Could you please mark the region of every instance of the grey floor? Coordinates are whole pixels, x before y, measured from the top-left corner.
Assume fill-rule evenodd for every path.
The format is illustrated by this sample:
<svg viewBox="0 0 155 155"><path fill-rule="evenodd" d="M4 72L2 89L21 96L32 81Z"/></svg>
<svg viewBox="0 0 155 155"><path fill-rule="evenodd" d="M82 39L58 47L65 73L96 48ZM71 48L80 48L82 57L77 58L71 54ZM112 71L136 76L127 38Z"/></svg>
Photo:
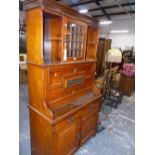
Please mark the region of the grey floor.
<svg viewBox="0 0 155 155"><path fill-rule="evenodd" d="M102 123L105 127L105 129L101 132L96 134L96 136L89 139L75 154L76 155L134 155L135 149L135 96L133 95L130 97L123 96L122 104L119 105L117 109L111 108L107 106L101 107L101 111L99 114ZM27 102L28 95L27 92L27 85L25 84L21 84L23 85L20 85L19 108L19 117L20 115L19 124L19 131L20 129L19 138L19 154L22 155L31 155L30 146L29 121L28 115Z"/></svg>

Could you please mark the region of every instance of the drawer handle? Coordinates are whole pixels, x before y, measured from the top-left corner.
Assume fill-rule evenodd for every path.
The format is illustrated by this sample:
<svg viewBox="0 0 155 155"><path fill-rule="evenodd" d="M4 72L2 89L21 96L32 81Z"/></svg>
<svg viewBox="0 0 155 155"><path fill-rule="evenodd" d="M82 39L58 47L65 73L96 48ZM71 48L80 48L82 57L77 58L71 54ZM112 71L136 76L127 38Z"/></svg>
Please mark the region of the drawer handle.
<svg viewBox="0 0 155 155"><path fill-rule="evenodd" d="M90 113L94 112L94 111L93 107L89 107L89 112L92 112Z"/></svg>
<svg viewBox="0 0 155 155"><path fill-rule="evenodd" d="M93 108L95 106L92 104L88 106L90 107L88 108Z"/></svg>
<svg viewBox="0 0 155 155"><path fill-rule="evenodd" d="M73 121L73 117L71 115L67 120L67 122L68 124L72 122Z"/></svg>

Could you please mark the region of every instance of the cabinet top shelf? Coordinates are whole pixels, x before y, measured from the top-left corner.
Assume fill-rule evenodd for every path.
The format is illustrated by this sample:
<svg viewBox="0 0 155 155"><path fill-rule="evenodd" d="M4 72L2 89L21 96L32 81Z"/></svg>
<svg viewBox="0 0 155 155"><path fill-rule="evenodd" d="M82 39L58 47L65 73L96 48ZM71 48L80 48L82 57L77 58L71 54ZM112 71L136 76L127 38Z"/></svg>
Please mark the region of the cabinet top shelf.
<svg viewBox="0 0 155 155"><path fill-rule="evenodd" d="M41 0L43 1L37 0L26 0L24 1L23 2L23 7L25 11L26 9L26 11L31 9L38 8L39 8L46 12L53 13L53 12L57 13L61 15L65 15L69 17L75 18L84 22L88 23L93 26L98 27L98 25L99 21L92 17L90 17L86 15L82 14L75 10L58 2L51 0Z"/></svg>
<svg viewBox="0 0 155 155"><path fill-rule="evenodd" d="M37 64L30 61L26 61L30 64L31 64L41 67L51 66L58 65L66 65L64 64L68 65L66 64L70 65L68 64L74 64L87 63L91 63L98 62L96 60L92 59L87 59L85 60L75 61L67 62L63 62L57 61L50 63L52 62L47 62L43 64Z"/></svg>

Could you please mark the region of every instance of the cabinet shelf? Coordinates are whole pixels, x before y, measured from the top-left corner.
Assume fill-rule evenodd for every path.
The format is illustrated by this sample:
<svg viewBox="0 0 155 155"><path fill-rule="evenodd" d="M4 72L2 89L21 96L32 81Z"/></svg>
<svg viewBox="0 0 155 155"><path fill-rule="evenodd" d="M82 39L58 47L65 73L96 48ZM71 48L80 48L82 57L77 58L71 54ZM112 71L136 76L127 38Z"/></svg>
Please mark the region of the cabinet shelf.
<svg viewBox="0 0 155 155"><path fill-rule="evenodd" d="M65 48L69 51L81 51L81 48Z"/></svg>
<svg viewBox="0 0 155 155"><path fill-rule="evenodd" d="M70 42L83 43L82 41L69 40L64 40L64 42L68 42L66 43Z"/></svg>
<svg viewBox="0 0 155 155"><path fill-rule="evenodd" d="M43 30L43 34L44 46L43 44L44 52L44 61L47 62L52 61L50 62L59 61L61 60L61 55L62 45L61 47L62 41L62 17L58 15L46 13L44 13L44 19Z"/></svg>
<svg viewBox="0 0 155 155"><path fill-rule="evenodd" d="M86 59L96 59L96 51L97 47L98 33L98 29L92 27L88 27L87 43L87 48Z"/></svg>
<svg viewBox="0 0 155 155"><path fill-rule="evenodd" d="M49 40L54 41L62 41L62 37L53 37Z"/></svg>
<svg viewBox="0 0 155 155"><path fill-rule="evenodd" d="M58 37L51 37L53 38L45 39L43 40L45 41L62 41L62 38Z"/></svg>
<svg viewBox="0 0 155 155"><path fill-rule="evenodd" d="M68 32L64 34L68 35L69 33L69 35L73 34L80 35L84 35L84 33L74 32Z"/></svg>

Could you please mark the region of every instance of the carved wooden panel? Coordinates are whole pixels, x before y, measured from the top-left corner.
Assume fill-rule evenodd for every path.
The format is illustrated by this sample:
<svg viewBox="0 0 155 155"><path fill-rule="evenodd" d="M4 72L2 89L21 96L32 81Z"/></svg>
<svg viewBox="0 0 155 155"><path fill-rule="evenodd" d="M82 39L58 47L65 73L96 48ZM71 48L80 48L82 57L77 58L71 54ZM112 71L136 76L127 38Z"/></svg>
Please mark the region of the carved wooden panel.
<svg viewBox="0 0 155 155"><path fill-rule="evenodd" d="M77 120L77 121L69 123L68 124L68 125L57 133L57 153L55 154L60 155L67 155L72 154L78 149L79 145L79 137L78 137L80 130L80 120Z"/></svg>
<svg viewBox="0 0 155 155"><path fill-rule="evenodd" d="M82 63L80 64L74 64L56 67L52 66L49 70L49 79L48 98L51 103L53 103L58 102L64 100L73 96L75 97L78 94L86 92L90 90L91 90L94 76L94 63L88 63L90 64Z"/></svg>
<svg viewBox="0 0 155 155"><path fill-rule="evenodd" d="M70 87L72 87L76 85L80 85L83 84L84 78L85 77L81 76L79 77L75 77L71 79L66 80L65 83L65 88Z"/></svg>
<svg viewBox="0 0 155 155"><path fill-rule="evenodd" d="M80 141L81 145L89 138L94 134L95 134L96 130L96 126L98 115L98 111L96 111L91 114L87 114L82 117L82 121L81 132L81 137Z"/></svg>

